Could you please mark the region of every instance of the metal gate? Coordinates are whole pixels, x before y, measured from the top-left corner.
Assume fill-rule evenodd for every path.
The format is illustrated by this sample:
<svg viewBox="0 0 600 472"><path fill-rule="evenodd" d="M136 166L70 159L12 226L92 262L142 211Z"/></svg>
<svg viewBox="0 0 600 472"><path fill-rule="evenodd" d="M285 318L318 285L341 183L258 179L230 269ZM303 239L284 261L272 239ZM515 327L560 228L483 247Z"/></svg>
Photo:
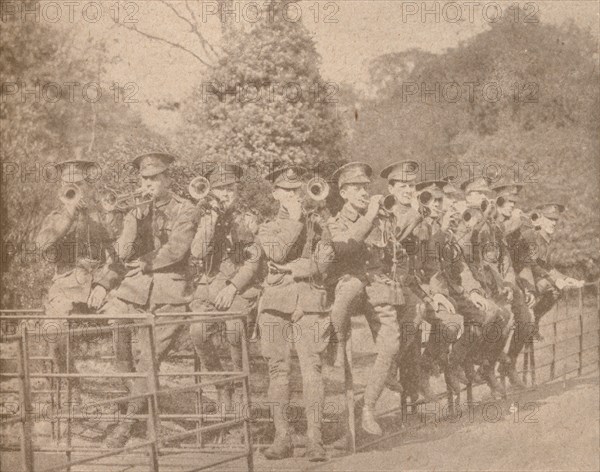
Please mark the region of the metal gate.
<svg viewBox="0 0 600 472"><path fill-rule="evenodd" d="M245 405L250 405L249 373L250 369L246 331L246 316L238 313L165 313L149 314L48 316L41 310L2 310L0 314L4 333L10 325L14 334L2 335L2 345L16 344L16 356L0 357L3 362L17 362L17 372L0 372L1 380L17 379L18 389L1 392L5 394L19 394L18 407L12 414L3 411L2 427L20 424L20 442L21 470L28 472L72 471L75 466L92 465L113 470L107 459L120 457L112 466L123 466L126 457L133 457L137 464L148 463L144 469L154 472L170 470L191 472L208 469L219 464L246 458L248 470L253 471L253 452L250 419L247 415L223 415L205 412L202 393L209 388L227 384L241 384L242 400ZM123 395L92 403L95 411L114 405L144 398L147 406L147 414L128 415L123 420L145 421L147 431L146 440L117 449L104 449L99 452L97 447L77 447L73 445L73 423L89 419L89 412L69 412L66 419L56 417L52 423L52 436L54 447L44 446L36 443L35 425L40 421L40 415L35 413L34 396L48 396L50 406L72 405L72 381L85 378L146 379L149 391L140 395ZM147 372L113 373L89 373L59 372L52 356L31 355L30 342L39 332L32 331L32 322L42 326L50 320L60 320L67 328L66 332L59 332L56 336L66 336L67 367L69 366L73 339L89 334L89 328L71 328L72 324L83 322L103 323L102 328L111 332L117 329L139 330L143 341L148 343L147 362L152 368ZM168 325L187 325L204 322L223 322L238 319L241 327L242 371L213 372L199 371L197 361L192 372L161 372L156 358L156 329ZM162 414L159 409L161 397L186 394L194 394L196 399L196 415ZM243 440L239 447L227 448L208 447L203 442L203 435L236 426L243 427ZM161 419L195 421L195 429L168 435L162 434ZM181 377L193 380L193 385L162 388L159 381L161 377ZM46 467L38 457L39 453L64 453L64 461ZM196 444L191 447L168 447L170 443L191 437L196 437ZM32 382L42 378L51 388L32 390ZM109 415L96 417L98 422L114 422L116 417ZM42 367L33 373L32 364L50 365L49 373ZM109 320L128 320L127 324L107 324ZM62 402L62 383L66 383L66 402ZM218 460L207 461L208 454L218 454Z"/></svg>

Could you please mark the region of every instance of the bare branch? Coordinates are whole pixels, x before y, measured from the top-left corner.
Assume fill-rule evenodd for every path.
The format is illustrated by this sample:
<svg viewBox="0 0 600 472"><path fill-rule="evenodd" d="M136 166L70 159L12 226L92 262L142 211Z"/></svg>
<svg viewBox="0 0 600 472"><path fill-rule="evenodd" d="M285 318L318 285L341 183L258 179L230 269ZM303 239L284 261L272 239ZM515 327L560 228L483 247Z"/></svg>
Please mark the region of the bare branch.
<svg viewBox="0 0 600 472"><path fill-rule="evenodd" d="M198 19L195 13L191 7L190 8L189 0L185 0L185 5L189 13L193 20L193 24L190 23L193 33L197 36L201 43L206 53L209 50L216 58L220 57L210 42L206 40L200 31L198 27ZM208 45L208 50L206 49Z"/></svg>
<svg viewBox="0 0 600 472"><path fill-rule="evenodd" d="M184 46L180 44L158 36L139 30L135 24L131 24L115 22L117 26L133 31L149 39L164 43L183 51L191 55L204 65L211 68L214 66L201 57L196 53Z"/></svg>

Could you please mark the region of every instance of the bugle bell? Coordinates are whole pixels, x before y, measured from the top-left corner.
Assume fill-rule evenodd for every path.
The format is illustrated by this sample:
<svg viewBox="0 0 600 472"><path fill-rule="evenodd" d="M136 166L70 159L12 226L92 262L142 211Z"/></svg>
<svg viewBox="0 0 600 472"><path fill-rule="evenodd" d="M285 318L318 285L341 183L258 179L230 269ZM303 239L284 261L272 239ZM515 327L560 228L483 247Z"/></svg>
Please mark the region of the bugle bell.
<svg viewBox="0 0 600 472"><path fill-rule="evenodd" d="M206 198L210 192L210 183L207 178L201 176L197 176L191 181L188 187L188 191L192 198L198 201L202 200Z"/></svg>
<svg viewBox="0 0 600 472"><path fill-rule="evenodd" d="M391 194L383 198L382 202L381 203L381 208L387 212L391 212L396 204L397 200L395 196Z"/></svg>
<svg viewBox="0 0 600 472"><path fill-rule="evenodd" d="M310 198L315 201L322 201L326 199L329 194L330 190L330 186L325 180L318 177L314 177L307 182L307 193Z"/></svg>
<svg viewBox="0 0 600 472"><path fill-rule="evenodd" d="M484 198L481 203L480 206L481 211L484 212L485 212L490 204L489 200L488 200Z"/></svg>
<svg viewBox="0 0 600 472"><path fill-rule="evenodd" d="M62 201L74 202L78 202L82 197L82 192L80 188L75 184L71 183L61 187L59 196Z"/></svg>
<svg viewBox="0 0 600 472"><path fill-rule="evenodd" d="M430 202L432 198L432 196L431 192L425 190L420 193L419 192L418 199L420 204L424 205L428 205Z"/></svg>

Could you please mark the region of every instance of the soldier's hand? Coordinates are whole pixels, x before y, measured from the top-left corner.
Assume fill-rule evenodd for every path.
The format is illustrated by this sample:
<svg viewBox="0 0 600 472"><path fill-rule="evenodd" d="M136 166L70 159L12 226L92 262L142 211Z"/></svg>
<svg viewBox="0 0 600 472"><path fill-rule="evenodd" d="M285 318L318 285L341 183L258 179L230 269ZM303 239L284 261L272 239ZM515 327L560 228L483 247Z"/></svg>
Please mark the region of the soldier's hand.
<svg viewBox="0 0 600 472"><path fill-rule="evenodd" d="M365 216L366 216L368 220L372 221L376 218L379 213L380 208L382 199L383 199L383 195L373 195L370 199L367 211Z"/></svg>
<svg viewBox="0 0 600 472"><path fill-rule="evenodd" d="M217 295L215 299L215 307L219 310L228 310L231 306L237 293L237 289L234 284L230 283L221 289Z"/></svg>
<svg viewBox="0 0 600 472"><path fill-rule="evenodd" d="M442 294L434 294L432 298L433 299L436 310L437 311L439 311L441 306L442 307L447 311L453 314L457 313L456 312L454 307L452 303Z"/></svg>
<svg viewBox="0 0 600 472"><path fill-rule="evenodd" d="M483 311L489 311L489 306L487 300L477 292L472 292L469 297L472 302L477 306L477 308Z"/></svg>
<svg viewBox="0 0 600 472"><path fill-rule="evenodd" d="M290 219L295 221L299 221L302 215L302 202L297 198L293 197L286 200L282 203L289 215Z"/></svg>
<svg viewBox="0 0 600 472"><path fill-rule="evenodd" d="M77 213L80 209L80 204L83 199L70 199L62 198L60 199L64 206L70 218L75 218L75 217Z"/></svg>
<svg viewBox="0 0 600 472"><path fill-rule="evenodd" d="M92 290L87 301L88 307L94 310L99 309L102 305L106 296L107 292L105 288L100 285L96 285Z"/></svg>
<svg viewBox="0 0 600 472"><path fill-rule="evenodd" d="M527 306L531 309L532 309L536 302L536 298L534 294L535 293L529 292L531 291L526 291L525 294L525 301Z"/></svg>
<svg viewBox="0 0 600 472"><path fill-rule="evenodd" d="M513 292L512 288L508 286L504 286L500 291L501 294L505 297L508 302L511 302L513 299Z"/></svg>
<svg viewBox="0 0 600 472"><path fill-rule="evenodd" d="M563 290L568 284L566 280L567 279L557 279L555 283L556 287L560 290Z"/></svg>
<svg viewBox="0 0 600 472"><path fill-rule="evenodd" d="M579 288L583 286L584 282L570 277L567 277L565 280L568 286Z"/></svg>
<svg viewBox="0 0 600 472"><path fill-rule="evenodd" d="M291 273L292 271L287 264L278 264L272 261L268 261L267 265L269 269L273 271L273 272L284 273Z"/></svg>
<svg viewBox="0 0 600 472"><path fill-rule="evenodd" d="M128 271L125 276L126 277L130 277L135 275L141 272L140 263L139 259L125 264L125 266L128 270Z"/></svg>

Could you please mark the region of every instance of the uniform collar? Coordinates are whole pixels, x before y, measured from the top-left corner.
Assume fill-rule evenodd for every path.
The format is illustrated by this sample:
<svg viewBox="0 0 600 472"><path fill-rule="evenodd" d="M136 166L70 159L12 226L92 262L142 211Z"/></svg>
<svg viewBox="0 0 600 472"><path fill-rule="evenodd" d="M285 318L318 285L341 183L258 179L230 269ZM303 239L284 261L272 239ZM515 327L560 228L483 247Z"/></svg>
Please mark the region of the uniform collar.
<svg viewBox="0 0 600 472"><path fill-rule="evenodd" d="M159 208L164 206L168 204L173 198L173 194L169 191L164 197L159 200L155 200L154 204L156 208Z"/></svg>
<svg viewBox="0 0 600 472"><path fill-rule="evenodd" d="M551 237L545 231L541 230L539 230L539 233L546 243L550 243L551 241Z"/></svg>
<svg viewBox="0 0 600 472"><path fill-rule="evenodd" d="M289 213L286 208L281 205L280 204L277 216L278 219L289 219Z"/></svg>
<svg viewBox="0 0 600 472"><path fill-rule="evenodd" d="M359 212L349 203L345 203L340 212L343 217L353 222L357 221L360 216L361 216Z"/></svg>

